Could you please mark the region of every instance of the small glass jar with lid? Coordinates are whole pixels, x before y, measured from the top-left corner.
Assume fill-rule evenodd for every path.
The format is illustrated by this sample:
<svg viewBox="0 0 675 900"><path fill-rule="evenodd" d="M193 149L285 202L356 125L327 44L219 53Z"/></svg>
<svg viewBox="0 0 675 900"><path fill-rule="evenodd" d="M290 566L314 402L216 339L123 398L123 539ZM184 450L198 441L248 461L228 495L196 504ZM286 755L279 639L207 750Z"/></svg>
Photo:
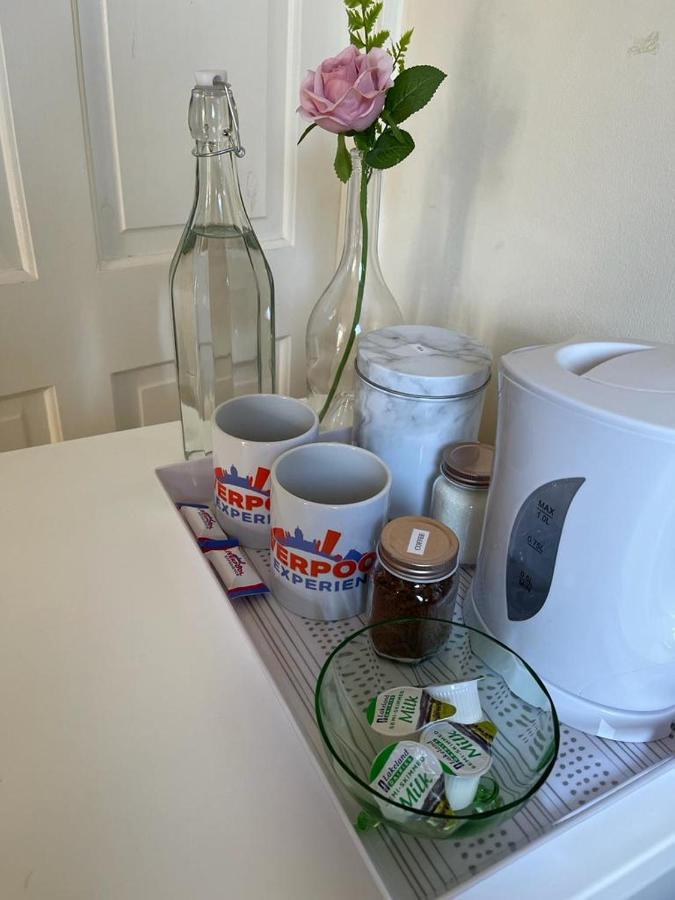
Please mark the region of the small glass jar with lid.
<svg viewBox="0 0 675 900"><path fill-rule="evenodd" d="M422 619L451 619L459 586L458 567L459 541L453 531L443 524L428 517L406 516L391 520L383 529L377 548L377 559L369 580L368 615L369 625L386 620L411 617ZM415 662L431 657L443 647L449 635L450 626L444 622L433 623L425 621L417 628L411 628L409 622L403 626L396 623L376 629L372 638L374 649L379 655L400 661Z"/></svg>
<svg viewBox="0 0 675 900"><path fill-rule="evenodd" d="M455 531L460 543L459 558L460 565L475 565L478 554L494 457L494 448L490 445L478 442L457 442L446 447L442 455L441 472L434 483L432 494L431 515Z"/></svg>

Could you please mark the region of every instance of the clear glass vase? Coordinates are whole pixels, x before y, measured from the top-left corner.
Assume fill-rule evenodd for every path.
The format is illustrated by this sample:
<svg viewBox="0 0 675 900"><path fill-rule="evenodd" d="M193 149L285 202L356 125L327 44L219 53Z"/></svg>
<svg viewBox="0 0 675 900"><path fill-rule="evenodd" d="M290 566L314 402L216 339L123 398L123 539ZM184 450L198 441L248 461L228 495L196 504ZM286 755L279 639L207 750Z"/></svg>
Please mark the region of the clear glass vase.
<svg viewBox="0 0 675 900"><path fill-rule="evenodd" d="M362 262L363 232L360 205L360 194L363 165L361 152L355 149L351 153L353 171L349 182L343 251L337 270L313 309L308 322L306 337L307 379L310 404L319 412L323 409L347 347L354 320ZM356 335L387 326L401 324L403 319L396 301L384 279L379 262L378 241L381 186L381 171L368 168L367 209L368 232L366 274L361 314L356 329ZM322 419L323 432L352 426L354 387L354 362L357 341L355 339L332 399Z"/></svg>

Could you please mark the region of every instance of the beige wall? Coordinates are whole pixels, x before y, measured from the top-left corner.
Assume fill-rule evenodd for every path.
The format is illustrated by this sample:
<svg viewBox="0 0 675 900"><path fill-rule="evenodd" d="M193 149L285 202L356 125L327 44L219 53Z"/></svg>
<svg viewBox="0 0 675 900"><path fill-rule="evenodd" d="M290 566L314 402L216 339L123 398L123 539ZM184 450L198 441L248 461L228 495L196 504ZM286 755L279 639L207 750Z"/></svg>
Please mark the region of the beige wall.
<svg viewBox="0 0 675 900"><path fill-rule="evenodd" d="M497 355L517 346L560 340L575 334L675 340L675 3L671 0L407 0L404 21L416 26L409 63L428 62L442 67L449 77L430 106L409 122L418 147L411 158L386 176L382 253L384 271L409 320L447 324L482 338ZM494 420L494 387L487 406L485 429L489 434Z"/></svg>

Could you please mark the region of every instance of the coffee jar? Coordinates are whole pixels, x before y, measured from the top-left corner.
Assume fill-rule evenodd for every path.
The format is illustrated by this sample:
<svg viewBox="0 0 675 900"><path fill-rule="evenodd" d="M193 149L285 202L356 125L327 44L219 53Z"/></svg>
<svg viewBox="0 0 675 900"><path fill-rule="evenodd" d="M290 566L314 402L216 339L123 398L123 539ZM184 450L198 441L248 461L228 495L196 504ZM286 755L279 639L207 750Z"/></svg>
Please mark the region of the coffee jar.
<svg viewBox="0 0 675 900"><path fill-rule="evenodd" d="M433 482L439 469L443 447L460 440L473 441L477 438L483 406L484 390L490 378L491 354L485 346L467 335L434 326L404 325L385 328L365 334L359 341L356 365L357 373L353 438L355 444L370 450L386 462L392 473L390 516L428 514Z"/></svg>
<svg viewBox="0 0 675 900"><path fill-rule="evenodd" d="M370 576L367 617L370 625L388 620L412 617L421 620L419 628L394 622L376 629L372 638L374 648L379 655L405 662L414 662L431 657L443 647L449 635L449 625L444 622L428 622L435 619L448 620L452 618L459 583L458 568L459 541L453 531L443 524L427 517L406 516L392 520L383 528L377 547L377 559Z"/></svg>

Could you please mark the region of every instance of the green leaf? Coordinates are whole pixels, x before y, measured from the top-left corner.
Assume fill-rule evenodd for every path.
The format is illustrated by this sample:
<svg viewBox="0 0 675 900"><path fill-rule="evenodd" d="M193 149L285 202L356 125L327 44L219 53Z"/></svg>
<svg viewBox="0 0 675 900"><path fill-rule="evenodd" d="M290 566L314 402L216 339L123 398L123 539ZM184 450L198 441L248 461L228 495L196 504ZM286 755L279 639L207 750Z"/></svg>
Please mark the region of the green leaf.
<svg viewBox="0 0 675 900"><path fill-rule="evenodd" d="M363 153L367 153L371 146L370 142L363 133L358 133L354 135L354 142L356 147Z"/></svg>
<svg viewBox="0 0 675 900"><path fill-rule="evenodd" d="M409 48L414 29L409 29L403 34L397 47L396 61L399 71L402 72L405 68L405 57Z"/></svg>
<svg viewBox="0 0 675 900"><path fill-rule="evenodd" d="M396 138L400 143L405 143L404 132L400 129L391 115L385 108L380 116L389 127Z"/></svg>
<svg viewBox="0 0 675 900"><path fill-rule="evenodd" d="M317 127L317 123L311 123L303 132L297 142L296 146L300 144L305 138L309 133L312 130Z"/></svg>
<svg viewBox="0 0 675 900"><path fill-rule="evenodd" d="M404 53L409 47L414 30L415 29L408 29L401 37L399 43L399 51Z"/></svg>
<svg viewBox="0 0 675 900"><path fill-rule="evenodd" d="M375 126L374 124L362 132L354 133L353 137L356 147L364 153L368 152L374 144L377 136Z"/></svg>
<svg viewBox="0 0 675 900"><path fill-rule="evenodd" d="M383 7L383 2L375 2L367 11L364 16L364 23L365 27L369 32L374 27L376 22L382 11Z"/></svg>
<svg viewBox="0 0 675 900"><path fill-rule="evenodd" d="M394 134L388 127L378 138L373 148L366 154L365 163L375 169L384 169L392 167L404 160L412 151L415 145L412 136L407 132L399 130L403 140L399 140Z"/></svg>
<svg viewBox="0 0 675 900"><path fill-rule="evenodd" d="M335 171L339 179L344 183L348 182L351 175L352 169L352 164L351 157L345 143L345 138L343 134L338 134L337 139L337 149L334 164Z"/></svg>
<svg viewBox="0 0 675 900"><path fill-rule="evenodd" d="M421 65L406 69L397 76L393 86L387 93L385 107L392 116L396 122L400 123L416 112L423 108L431 99L439 86L447 75L433 66Z"/></svg>
<svg viewBox="0 0 675 900"><path fill-rule="evenodd" d="M365 45L364 41L360 37L360 36L355 33L350 33L350 43L360 49L365 49Z"/></svg>
<svg viewBox="0 0 675 900"><path fill-rule="evenodd" d="M344 0L345 7L349 10L350 9L356 9L361 7L361 0Z"/></svg>
<svg viewBox="0 0 675 900"><path fill-rule="evenodd" d="M364 27L364 21L362 17L359 13L354 11L349 10L347 11L348 23L349 29L355 31Z"/></svg>
<svg viewBox="0 0 675 900"><path fill-rule="evenodd" d="M369 44L371 48L376 47L380 47L384 46L385 42L389 39L390 35L389 31L384 30L376 33L369 38Z"/></svg>

